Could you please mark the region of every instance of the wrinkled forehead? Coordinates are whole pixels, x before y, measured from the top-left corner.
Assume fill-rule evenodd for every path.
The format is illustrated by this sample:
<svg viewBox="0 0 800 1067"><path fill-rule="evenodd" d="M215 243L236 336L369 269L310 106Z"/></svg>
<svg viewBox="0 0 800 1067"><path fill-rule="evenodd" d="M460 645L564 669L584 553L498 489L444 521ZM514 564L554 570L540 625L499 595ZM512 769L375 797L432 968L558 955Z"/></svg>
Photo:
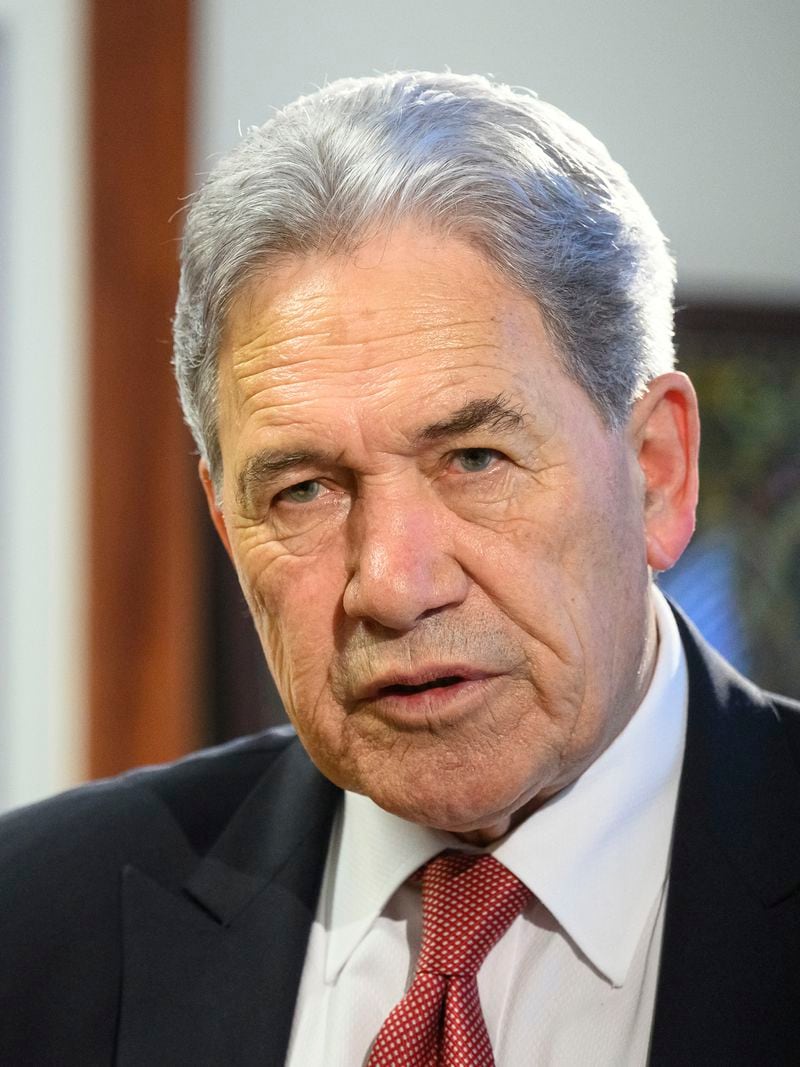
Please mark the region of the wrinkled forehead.
<svg viewBox="0 0 800 1067"><path fill-rule="evenodd" d="M412 230L397 230L369 242L350 255L319 255L287 260L252 280L233 302L228 314L220 351L220 375L244 401L268 378L276 385L302 382L311 390L330 378L350 376L354 389L364 384L366 377L390 379L421 372L447 374L471 367L514 370L531 349L551 349L536 301L512 288L467 242Z"/></svg>

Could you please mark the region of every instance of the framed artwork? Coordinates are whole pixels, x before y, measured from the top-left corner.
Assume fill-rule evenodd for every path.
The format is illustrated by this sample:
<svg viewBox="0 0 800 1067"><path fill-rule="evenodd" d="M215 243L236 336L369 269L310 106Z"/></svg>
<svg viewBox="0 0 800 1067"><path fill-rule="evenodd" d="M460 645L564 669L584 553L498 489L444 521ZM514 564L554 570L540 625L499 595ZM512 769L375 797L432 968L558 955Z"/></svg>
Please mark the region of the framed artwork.
<svg viewBox="0 0 800 1067"><path fill-rule="evenodd" d="M678 321L679 367L689 373L697 389L702 417L701 496L696 535L681 561L659 583L690 615L705 635L736 666L763 687L800 698L800 310L707 308L684 312Z"/></svg>

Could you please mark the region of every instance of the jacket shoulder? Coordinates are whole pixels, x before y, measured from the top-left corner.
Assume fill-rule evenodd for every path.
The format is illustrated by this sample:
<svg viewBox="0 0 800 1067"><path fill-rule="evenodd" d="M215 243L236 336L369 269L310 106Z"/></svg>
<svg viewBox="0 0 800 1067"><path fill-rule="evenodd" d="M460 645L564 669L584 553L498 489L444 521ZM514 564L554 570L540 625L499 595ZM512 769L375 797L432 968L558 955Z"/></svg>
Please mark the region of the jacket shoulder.
<svg viewBox="0 0 800 1067"><path fill-rule="evenodd" d="M6 814L0 820L0 922L5 959L14 959L9 943L19 939L21 952L34 943L53 949L62 935L58 931L100 932L105 918L118 914L120 872L128 865L140 866L168 885L179 886L267 771L274 760L289 746L298 743L288 730L282 729L199 752L168 765L138 769L110 779L94 782ZM38 928L36 938L30 938L29 919Z"/></svg>
<svg viewBox="0 0 800 1067"><path fill-rule="evenodd" d="M76 1063L109 1062L113 1051L122 966L121 913L123 873L127 867L138 867L176 893L232 816L268 773L272 763L287 749L299 743L284 729L200 752L170 765L141 769L108 780L92 783L0 817L0 1005L0 1017L16 1020L14 1027L0 1028L0 1061L17 1063L22 1050L38 1049L44 1062ZM83 1050L76 1060L68 1050Z"/></svg>
<svg viewBox="0 0 800 1067"><path fill-rule="evenodd" d="M281 728L200 751L169 764L137 769L115 777L87 784L0 816L0 863L6 873L0 886L0 900L14 884L38 875L50 881L57 874L63 876L72 868L85 871L105 859L117 868L121 859L133 862L157 850L159 833L172 849L180 839L183 853L188 850L201 854L210 847L231 816L275 760L289 746L299 744L290 728Z"/></svg>

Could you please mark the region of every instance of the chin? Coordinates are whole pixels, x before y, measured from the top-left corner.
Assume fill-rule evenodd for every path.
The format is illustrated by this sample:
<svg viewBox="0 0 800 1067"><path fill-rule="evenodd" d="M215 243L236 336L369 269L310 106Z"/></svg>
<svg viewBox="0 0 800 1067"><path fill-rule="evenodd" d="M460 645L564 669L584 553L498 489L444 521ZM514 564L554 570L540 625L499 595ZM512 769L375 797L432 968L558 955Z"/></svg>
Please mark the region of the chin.
<svg viewBox="0 0 800 1067"><path fill-rule="evenodd" d="M466 788L462 775L461 780L447 788L447 782L440 777L435 787L427 791L421 783L416 783L411 794L406 790L395 792L390 790L365 788L365 792L380 806L403 819L435 829L461 835L491 832L490 841L506 833L515 813L521 806L518 795L509 796L507 788L495 791L487 790L485 782L475 782L472 788Z"/></svg>
<svg viewBox="0 0 800 1067"><path fill-rule="evenodd" d="M320 769L340 787L366 795L386 811L410 822L455 834L466 834L503 824L506 828L535 805L535 800L558 768L549 760L522 758L523 745L514 753L494 751L480 758L465 759L452 749L432 751L428 745L415 749L409 746L400 758L397 748L359 744L351 748L345 759L340 749L336 759L314 759ZM316 757L324 753L318 747Z"/></svg>

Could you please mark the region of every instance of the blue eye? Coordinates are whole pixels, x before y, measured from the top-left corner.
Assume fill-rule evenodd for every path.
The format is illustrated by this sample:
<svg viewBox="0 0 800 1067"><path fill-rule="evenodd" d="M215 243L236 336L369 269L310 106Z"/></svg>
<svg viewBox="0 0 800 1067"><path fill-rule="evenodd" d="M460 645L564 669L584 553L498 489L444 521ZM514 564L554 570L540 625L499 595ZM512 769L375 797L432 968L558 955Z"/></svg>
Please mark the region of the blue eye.
<svg viewBox="0 0 800 1067"><path fill-rule="evenodd" d="M303 504L311 502L319 496L322 490L322 486L320 482L316 480L308 480L296 484L285 489L278 494L276 499L281 500L288 501L292 503Z"/></svg>
<svg viewBox="0 0 800 1067"><path fill-rule="evenodd" d="M460 450L454 454L454 458L459 464L465 473L478 473L488 469L499 455L495 450L487 448L467 448Z"/></svg>

